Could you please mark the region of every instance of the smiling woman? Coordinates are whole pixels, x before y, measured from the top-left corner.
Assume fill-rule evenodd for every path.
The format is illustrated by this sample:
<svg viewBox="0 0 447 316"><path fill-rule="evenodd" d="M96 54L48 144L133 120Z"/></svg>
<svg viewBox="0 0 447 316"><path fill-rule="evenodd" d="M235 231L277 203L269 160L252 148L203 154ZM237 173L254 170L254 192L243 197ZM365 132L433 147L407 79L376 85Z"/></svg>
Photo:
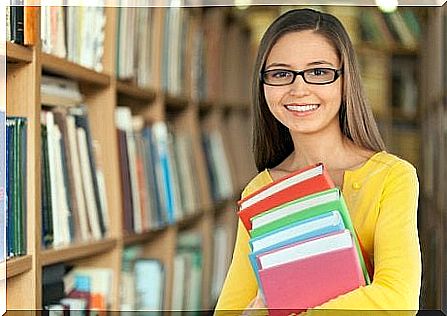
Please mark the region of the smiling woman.
<svg viewBox="0 0 447 316"><path fill-rule="evenodd" d="M243 198L271 183L307 166L322 162L336 186L342 190L355 229L367 255L366 259L375 265L371 284L356 289L315 307L316 309L403 310L413 311L418 309L421 272L420 250L416 222L419 185L415 169L411 164L387 152L362 89L356 57L350 39L338 19L331 15L307 9L289 11L278 18L268 28L261 41L255 66L255 74L252 87L253 121L253 152L259 173L246 187L242 194ZM264 307L264 303L258 293L258 285L249 261L249 235L244 225L240 223L232 262L216 310L237 310ZM303 303L297 300L294 304L299 310Z"/></svg>

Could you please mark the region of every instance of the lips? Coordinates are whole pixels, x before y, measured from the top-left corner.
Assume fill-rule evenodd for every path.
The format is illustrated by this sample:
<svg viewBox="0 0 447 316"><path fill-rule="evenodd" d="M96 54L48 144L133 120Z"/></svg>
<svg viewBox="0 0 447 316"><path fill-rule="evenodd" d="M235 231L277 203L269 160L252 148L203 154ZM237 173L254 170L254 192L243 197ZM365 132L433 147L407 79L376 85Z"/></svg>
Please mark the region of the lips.
<svg viewBox="0 0 447 316"><path fill-rule="evenodd" d="M310 112L314 111L318 109L320 105L318 104L288 104L284 106L290 111L299 112L303 113L306 112Z"/></svg>

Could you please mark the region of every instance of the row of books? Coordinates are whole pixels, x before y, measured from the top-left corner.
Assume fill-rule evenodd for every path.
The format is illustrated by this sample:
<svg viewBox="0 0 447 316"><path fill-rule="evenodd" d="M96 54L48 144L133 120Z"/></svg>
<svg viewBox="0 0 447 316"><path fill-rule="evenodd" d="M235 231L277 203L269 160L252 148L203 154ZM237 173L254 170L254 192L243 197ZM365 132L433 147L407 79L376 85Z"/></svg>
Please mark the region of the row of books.
<svg viewBox="0 0 447 316"><path fill-rule="evenodd" d="M6 119L6 134L4 139L2 136L2 147L6 152L6 168L2 170L2 177L4 176L6 180L6 190L1 192L3 202L3 195L6 194L6 250L3 243L1 252L2 260L4 259L5 250L7 258L18 256L26 254L26 228L27 192L26 188L27 174L27 119L22 117L8 117ZM1 232L4 232L4 227L2 222ZM3 124L5 124L4 117L2 113L2 118ZM2 167L5 166L3 161ZM2 212L2 220L4 218Z"/></svg>
<svg viewBox="0 0 447 316"><path fill-rule="evenodd" d="M6 40L17 44L24 45L34 45L36 41L37 7L24 7L23 5L23 1L20 0L15 2L19 5L22 1L22 5L10 6L6 6L5 10L6 16Z"/></svg>
<svg viewBox="0 0 447 316"><path fill-rule="evenodd" d="M81 315L106 315L106 311L112 307L112 295L111 291L113 279L112 269L108 268L69 266L63 263L53 265L44 267L42 273L42 304L43 308L53 315L66 315L67 313Z"/></svg>
<svg viewBox="0 0 447 316"><path fill-rule="evenodd" d="M87 107L83 105L72 106L60 105L65 102L63 98L58 98L59 94L72 95L80 95L75 83L53 79L54 85L51 80L43 79L41 89L43 108L41 115L41 178L42 196L41 200L42 216L42 242L44 247L67 245L74 242L85 241L103 238L106 234L108 226L108 215L104 179L97 160L99 148L93 140L90 130ZM77 102L76 98L73 100L73 105ZM67 85L59 85L58 81Z"/></svg>
<svg viewBox="0 0 447 316"><path fill-rule="evenodd" d="M42 45L42 51L59 57L101 72L103 68L102 59L104 52L105 25L106 21L104 6L102 8L103 0L93 7L75 6L40 6L41 17L40 34Z"/></svg>
<svg viewBox="0 0 447 316"><path fill-rule="evenodd" d="M147 7L126 7L126 2L122 1L122 7L117 8L117 34L116 57L116 74L118 79L125 80L131 80L141 87L147 87L152 85L154 80L154 73L152 61L154 48L153 37L154 9Z"/></svg>
<svg viewBox="0 0 447 316"><path fill-rule="evenodd" d="M116 112L116 123L118 135L121 179L123 196L123 211L124 229L128 232L140 233L147 230L156 229L175 222L198 211L200 206L200 193L196 184L197 166L193 151L192 136L187 133L172 133L165 122L156 122L150 126L145 126L141 116L132 116L130 109L126 107L117 107Z"/></svg>
<svg viewBox="0 0 447 316"><path fill-rule="evenodd" d="M270 310L281 309L299 311L312 308L338 296L370 283L368 264L364 261L363 253L342 194L334 185L323 165L317 164L297 171L262 188L239 201L239 215L250 235L249 243L251 251L249 258L267 306Z"/></svg>

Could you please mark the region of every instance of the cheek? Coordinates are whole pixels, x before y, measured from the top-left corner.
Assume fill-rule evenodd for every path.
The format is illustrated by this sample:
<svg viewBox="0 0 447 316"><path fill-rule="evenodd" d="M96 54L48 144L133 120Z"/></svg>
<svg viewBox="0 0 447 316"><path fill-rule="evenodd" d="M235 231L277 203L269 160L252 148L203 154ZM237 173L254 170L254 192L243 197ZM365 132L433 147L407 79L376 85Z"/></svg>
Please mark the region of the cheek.
<svg viewBox="0 0 447 316"><path fill-rule="evenodd" d="M269 108L271 109L275 107L279 104L282 97L284 93L281 89L278 89L278 87L264 86L264 96Z"/></svg>

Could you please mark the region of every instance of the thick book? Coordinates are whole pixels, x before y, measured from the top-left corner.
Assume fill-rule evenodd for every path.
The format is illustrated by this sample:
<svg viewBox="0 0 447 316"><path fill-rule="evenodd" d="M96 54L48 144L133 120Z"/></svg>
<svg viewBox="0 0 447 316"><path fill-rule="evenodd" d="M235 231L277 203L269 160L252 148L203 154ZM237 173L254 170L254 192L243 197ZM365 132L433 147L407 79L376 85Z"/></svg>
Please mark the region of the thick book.
<svg viewBox="0 0 447 316"><path fill-rule="evenodd" d="M339 211L344 223L345 227L352 233L364 275L367 285L370 281L368 271L363 256L363 252L361 248L344 199L338 187L310 195L284 204L258 215L252 220L253 228L250 232L251 238L258 237L295 222L307 219L332 211Z"/></svg>
<svg viewBox="0 0 447 316"><path fill-rule="evenodd" d="M295 310L303 310L315 307L341 295L365 285L362 271L350 230L344 231L308 241L294 244L259 256L258 260L262 268L259 272L266 304L270 310L280 309Z"/></svg>
<svg viewBox="0 0 447 316"><path fill-rule="evenodd" d="M271 183L257 191L238 201L239 209L238 214L244 225L249 232L252 228L252 224L250 220L255 216L273 208L296 199L302 197L318 192L335 187L335 186L323 164L319 163L299 170Z"/></svg>
<svg viewBox="0 0 447 316"><path fill-rule="evenodd" d="M338 211L333 211L308 219L296 222L280 228L265 235L250 239L249 243L252 251L249 255L250 262L255 273L260 288L262 289L262 285L259 278L259 270L257 261L257 257L265 253L299 242L301 242L329 234L345 230L345 228L342 217Z"/></svg>

